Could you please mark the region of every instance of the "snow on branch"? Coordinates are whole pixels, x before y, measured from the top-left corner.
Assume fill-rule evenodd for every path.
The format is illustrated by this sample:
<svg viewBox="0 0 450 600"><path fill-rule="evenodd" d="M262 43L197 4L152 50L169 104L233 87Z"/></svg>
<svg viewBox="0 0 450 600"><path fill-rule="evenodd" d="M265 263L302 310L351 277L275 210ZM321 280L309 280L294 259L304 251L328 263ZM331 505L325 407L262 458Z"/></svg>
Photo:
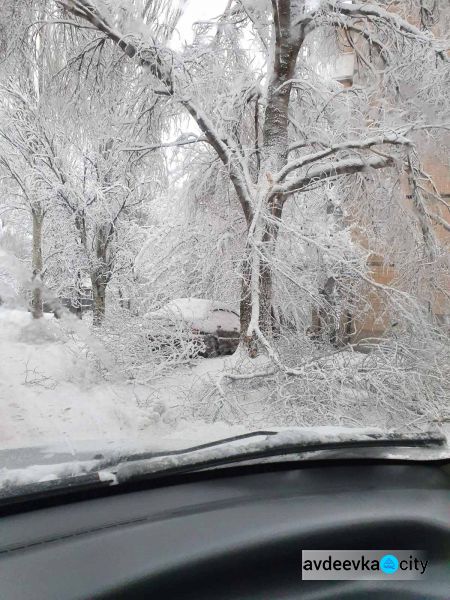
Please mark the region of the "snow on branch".
<svg viewBox="0 0 450 600"><path fill-rule="evenodd" d="M443 227L446 231L450 232L450 224L440 216L437 214L428 210L427 211L427 215L437 224Z"/></svg>
<svg viewBox="0 0 450 600"><path fill-rule="evenodd" d="M137 54L137 48L131 40L127 40L117 29L110 24L108 20L94 4L88 0L55 0L75 16L86 20L92 24L96 29L104 33L112 40L131 58Z"/></svg>
<svg viewBox="0 0 450 600"><path fill-rule="evenodd" d="M405 36L410 37L424 44L432 46L436 52L444 61L449 61L444 48L436 46L436 40L430 32L423 31L398 15L375 5L343 2L342 0L326 0L326 3L329 8L336 11L341 14L354 18L365 18L371 20L377 20L385 23L389 25Z"/></svg>
<svg viewBox="0 0 450 600"><path fill-rule="evenodd" d="M277 185L272 188L273 194L287 195L296 191L300 191L311 184L325 179L343 175L348 175L362 172L371 169L379 169L391 166L394 162L394 158L390 156L377 155L373 157L363 158L354 157L337 161L330 161L324 164L313 167L305 174L298 177L287 180L283 185Z"/></svg>
<svg viewBox="0 0 450 600"><path fill-rule="evenodd" d="M342 150L368 149L376 145L381 145L386 144L407 146L411 145L411 141L402 135L394 132L395 133L381 135L372 137L365 140L351 140L338 144L334 145L319 152L310 154L289 162L279 173L274 176L274 180L277 184L283 181L293 171L300 168L329 156L332 154Z"/></svg>
<svg viewBox="0 0 450 600"><path fill-rule="evenodd" d="M208 143L207 137L202 136L198 136L194 134L190 134L186 135L183 135L172 141L156 144L144 146L139 146L122 148L124 152L148 152L155 151L159 149L176 147L180 147L190 145L198 143Z"/></svg>
<svg viewBox="0 0 450 600"><path fill-rule="evenodd" d="M386 22L392 25L399 31L412 35L421 41L429 43L433 38L429 34L419 29L407 21L396 14L388 11L378 6L368 4L352 3L344 2L340 0L326 0L325 5L330 9L345 15L358 18L375 18Z"/></svg>
<svg viewBox="0 0 450 600"><path fill-rule="evenodd" d="M252 211L249 186L250 182L246 176L246 167L243 163L237 149L228 138L224 139L213 123L192 98L183 95L184 82L178 82L174 75L173 68L174 61L165 59L163 54L169 50L163 47L158 47L155 42L150 46L141 42L133 36L123 34L110 24L107 18L91 0L56 0L73 14L88 21L97 29L102 32L122 49L125 54L131 58L137 57L141 65L149 69L152 74L166 86L169 95L175 97L195 121L230 173L230 178L234 186L247 221L251 223ZM173 60L174 54L171 50L170 55Z"/></svg>

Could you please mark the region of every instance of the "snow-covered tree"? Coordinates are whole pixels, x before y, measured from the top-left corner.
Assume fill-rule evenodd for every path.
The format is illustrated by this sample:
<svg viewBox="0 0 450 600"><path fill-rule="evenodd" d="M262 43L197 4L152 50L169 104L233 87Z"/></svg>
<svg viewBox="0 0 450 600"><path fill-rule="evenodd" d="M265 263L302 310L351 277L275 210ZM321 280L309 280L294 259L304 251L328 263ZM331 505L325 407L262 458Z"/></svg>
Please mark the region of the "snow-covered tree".
<svg viewBox="0 0 450 600"><path fill-rule="evenodd" d="M164 166L157 153L147 158L141 152L137 157L133 149L144 136L146 142L159 140L157 96L154 107L142 106L141 89L135 85L135 78L114 48L86 47L86 38L81 35L71 37L71 44L67 45L66 32L58 27L46 27L43 19L53 4L48 2L39 7L30 0L28 6L16 11L14 3L2 7L17 27L11 29L11 39L6 49L3 63L1 161L11 195L29 208L32 220L33 315L42 316L44 295L43 275L53 290L49 295L77 296L87 276L91 281L94 305L94 324L100 324L104 317L107 286L113 276L120 273L124 285L124 271L129 271L139 248L139 225L148 208L144 206L164 182ZM44 257L43 240L44 233L47 250ZM95 70L91 64L96 58Z"/></svg>
<svg viewBox="0 0 450 600"><path fill-rule="evenodd" d="M448 125L445 104L448 82L448 51L437 24L438 8L444 21L449 18L446 2L434 3L433 8L412 0L392 10L387 2L351 3L334 0L307 2L303 0L239 1L228 3L223 14L210 24L200 25L194 43L177 53L160 35L160 22L139 15L135 4L125 1L104 3L93 0L60 0L57 4L73 15L75 28L86 21L133 59L152 91L181 107L199 127L197 139L178 139L177 146L195 142L209 145L226 170L246 223L246 245L242 265L241 324L245 343L252 353L257 343L270 352L273 331L275 258L287 207L312 190L323 190L330 182L349 203L361 189L369 197L383 181L395 181L398 173L421 173L416 155L423 140L433 135L435 140ZM343 44L349 44L365 72L351 89L324 85L324 73L336 50ZM413 211L422 239L418 242L430 251L433 226L440 219L414 191ZM401 202L402 190L391 185L391 198L383 200L383 206Z"/></svg>
<svg viewBox="0 0 450 600"><path fill-rule="evenodd" d="M443 349L442 305L448 302L448 203L428 171L429 156L448 155L449 108L448 7L443 0L430 3L421 1L360 3L337 0L230 0L215 19L196 24L193 41L180 47L176 30L184 3L133 0L28 0L18 8L12 0L2 4L2 77L0 154L2 183L9 209L27 208L33 279L34 316L42 315L44 280L56 296L76 295L88 278L93 292L95 326L104 323L107 303L112 317L99 335L121 336L124 322L142 340L140 360L148 360L145 314L175 298L187 296L221 300L235 309L240 305L241 349L235 360L265 355L283 377L304 378L306 366L360 338L366 319L374 319L387 335L373 356L397 356L399 382L413 362L421 374L427 362L416 344ZM390 274L380 282L372 276L375 263ZM119 316L132 297L132 310Z"/></svg>

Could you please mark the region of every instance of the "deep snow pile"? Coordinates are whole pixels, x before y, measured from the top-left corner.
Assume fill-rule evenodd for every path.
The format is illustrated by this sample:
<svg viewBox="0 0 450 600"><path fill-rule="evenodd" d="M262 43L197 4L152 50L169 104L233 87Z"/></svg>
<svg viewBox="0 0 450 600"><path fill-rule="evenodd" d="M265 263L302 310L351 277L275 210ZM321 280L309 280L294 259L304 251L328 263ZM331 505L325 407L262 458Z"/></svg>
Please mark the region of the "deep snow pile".
<svg viewBox="0 0 450 600"><path fill-rule="evenodd" d="M196 440L209 440L243 431L242 427L230 427L221 423L210 425L198 421L194 423L183 417L183 405L192 371L145 386L133 385L115 376L113 359L93 335L86 324L71 316L58 321L48 314L43 320L33 321L29 312L0 307L0 448L25 446L63 442L70 449L83 440L94 440L94 444L104 443L122 445L183 447Z"/></svg>
<svg viewBox="0 0 450 600"><path fill-rule="evenodd" d="M0 446L15 445L25 446L30 444L70 438L80 439L108 437L121 437L131 429L140 430L144 425L143 415L134 402L129 402L129 396L118 387L102 381L83 353L83 346L69 331L64 330L53 318L34 321L27 311L0 309Z"/></svg>

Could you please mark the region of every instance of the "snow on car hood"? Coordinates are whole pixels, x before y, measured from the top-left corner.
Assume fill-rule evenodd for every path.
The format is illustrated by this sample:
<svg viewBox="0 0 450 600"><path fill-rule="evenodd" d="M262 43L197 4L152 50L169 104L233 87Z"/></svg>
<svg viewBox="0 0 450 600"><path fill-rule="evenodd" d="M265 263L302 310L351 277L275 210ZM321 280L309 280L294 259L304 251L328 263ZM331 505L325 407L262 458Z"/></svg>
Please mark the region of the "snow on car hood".
<svg viewBox="0 0 450 600"><path fill-rule="evenodd" d="M147 313L148 318L166 319L184 323L195 329L207 333L215 333L219 327L226 331L239 331L240 326L238 315L231 310L226 304L217 301L195 298L179 298L172 301L162 308L156 311Z"/></svg>

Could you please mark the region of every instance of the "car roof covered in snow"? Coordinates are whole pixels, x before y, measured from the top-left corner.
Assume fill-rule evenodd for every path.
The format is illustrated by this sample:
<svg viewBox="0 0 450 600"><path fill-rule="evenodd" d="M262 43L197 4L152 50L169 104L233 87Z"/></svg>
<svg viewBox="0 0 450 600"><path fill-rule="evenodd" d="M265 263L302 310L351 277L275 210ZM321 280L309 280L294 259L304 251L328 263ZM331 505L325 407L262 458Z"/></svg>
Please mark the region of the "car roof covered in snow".
<svg viewBox="0 0 450 600"><path fill-rule="evenodd" d="M217 301L195 298L179 298L171 301L165 306L157 311L147 313L147 317L160 319L165 318L188 324L193 328L206 333L213 333L219 328L228 331L239 330L240 325L239 320L239 316L227 304Z"/></svg>

